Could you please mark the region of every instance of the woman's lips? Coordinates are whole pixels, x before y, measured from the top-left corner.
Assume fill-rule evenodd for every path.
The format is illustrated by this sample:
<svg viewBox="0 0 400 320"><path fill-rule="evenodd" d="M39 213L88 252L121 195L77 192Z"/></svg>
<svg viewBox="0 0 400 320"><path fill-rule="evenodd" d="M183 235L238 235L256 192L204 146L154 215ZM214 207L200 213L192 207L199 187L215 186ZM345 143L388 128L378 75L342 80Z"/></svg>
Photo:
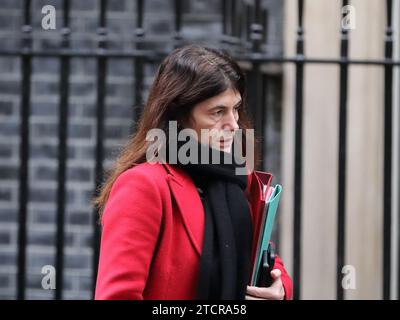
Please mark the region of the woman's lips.
<svg viewBox="0 0 400 320"><path fill-rule="evenodd" d="M226 145L232 143L233 140L231 139L220 139L220 141L219 141L221 145Z"/></svg>

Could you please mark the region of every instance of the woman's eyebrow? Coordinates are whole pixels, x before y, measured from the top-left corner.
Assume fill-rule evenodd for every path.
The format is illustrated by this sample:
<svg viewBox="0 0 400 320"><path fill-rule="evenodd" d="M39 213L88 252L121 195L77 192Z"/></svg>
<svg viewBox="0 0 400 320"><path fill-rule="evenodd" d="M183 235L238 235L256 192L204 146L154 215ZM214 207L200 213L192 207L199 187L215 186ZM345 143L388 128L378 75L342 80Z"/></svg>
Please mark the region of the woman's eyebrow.
<svg viewBox="0 0 400 320"><path fill-rule="evenodd" d="M214 106L211 108L209 109L211 110L219 108L229 108L225 105L221 104ZM242 100L241 100L232 107L234 108L238 106L242 103Z"/></svg>

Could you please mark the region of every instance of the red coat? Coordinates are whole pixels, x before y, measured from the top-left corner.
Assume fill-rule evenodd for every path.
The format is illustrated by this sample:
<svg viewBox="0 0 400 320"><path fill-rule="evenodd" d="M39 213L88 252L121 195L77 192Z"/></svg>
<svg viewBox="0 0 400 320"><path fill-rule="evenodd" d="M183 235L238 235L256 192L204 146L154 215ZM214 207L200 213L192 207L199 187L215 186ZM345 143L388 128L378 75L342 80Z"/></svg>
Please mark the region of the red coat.
<svg viewBox="0 0 400 320"><path fill-rule="evenodd" d="M204 224L204 211L197 189L188 175L177 166L144 163L127 170L118 177L113 186L104 211L101 243L95 299L195 299L200 257L202 248ZM292 297L292 282L285 269L282 262L278 257L274 266L282 271L282 278L286 300ZM249 177L249 183L254 183L253 173Z"/></svg>

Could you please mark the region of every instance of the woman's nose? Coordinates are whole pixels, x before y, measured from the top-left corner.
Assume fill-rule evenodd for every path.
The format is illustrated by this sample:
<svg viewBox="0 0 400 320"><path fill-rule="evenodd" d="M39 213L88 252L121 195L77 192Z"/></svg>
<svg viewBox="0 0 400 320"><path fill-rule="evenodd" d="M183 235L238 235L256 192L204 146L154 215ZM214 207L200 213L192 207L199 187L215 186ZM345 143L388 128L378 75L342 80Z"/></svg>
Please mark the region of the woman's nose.
<svg viewBox="0 0 400 320"><path fill-rule="evenodd" d="M228 114L227 117L226 121L224 125L224 129L231 130L235 130L239 129L239 128L235 111L233 111Z"/></svg>

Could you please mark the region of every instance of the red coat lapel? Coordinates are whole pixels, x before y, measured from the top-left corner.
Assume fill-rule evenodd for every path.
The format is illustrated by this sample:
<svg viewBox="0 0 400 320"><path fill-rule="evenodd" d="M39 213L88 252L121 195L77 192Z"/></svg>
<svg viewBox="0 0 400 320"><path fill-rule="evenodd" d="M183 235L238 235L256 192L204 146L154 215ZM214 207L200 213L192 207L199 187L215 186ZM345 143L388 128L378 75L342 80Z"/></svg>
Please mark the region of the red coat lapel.
<svg viewBox="0 0 400 320"><path fill-rule="evenodd" d="M175 166L168 164L164 164L167 170L170 174L168 177L168 182L173 196L179 209L179 211L187 233L195 249L199 256L201 255L203 239L204 225L204 210L197 189L189 176L181 169Z"/></svg>

